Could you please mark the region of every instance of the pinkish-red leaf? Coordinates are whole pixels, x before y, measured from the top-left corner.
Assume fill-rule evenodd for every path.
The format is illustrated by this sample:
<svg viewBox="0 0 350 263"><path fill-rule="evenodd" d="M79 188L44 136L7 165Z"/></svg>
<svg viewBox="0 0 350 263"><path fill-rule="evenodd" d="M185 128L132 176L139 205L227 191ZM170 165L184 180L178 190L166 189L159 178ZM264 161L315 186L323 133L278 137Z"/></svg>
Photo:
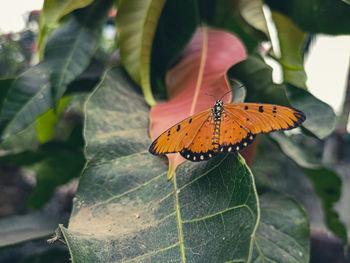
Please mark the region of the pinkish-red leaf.
<svg viewBox="0 0 350 263"><path fill-rule="evenodd" d="M207 94L213 95L219 98L229 90L230 88L226 75L227 70L233 65L245 59L246 57L246 51L241 41L234 35L226 31L211 29L205 27L197 30L188 46L184 51L179 62L173 68L169 70L166 76L166 82L169 101L152 107L150 115L151 121L150 128L150 132L152 140L156 139L160 134L173 125L189 116L212 107L215 101L213 97L205 95ZM169 162L170 166L169 175L173 173L178 165L185 160L178 154L168 154ZM231 93L223 97L224 103L228 103L232 100Z"/></svg>

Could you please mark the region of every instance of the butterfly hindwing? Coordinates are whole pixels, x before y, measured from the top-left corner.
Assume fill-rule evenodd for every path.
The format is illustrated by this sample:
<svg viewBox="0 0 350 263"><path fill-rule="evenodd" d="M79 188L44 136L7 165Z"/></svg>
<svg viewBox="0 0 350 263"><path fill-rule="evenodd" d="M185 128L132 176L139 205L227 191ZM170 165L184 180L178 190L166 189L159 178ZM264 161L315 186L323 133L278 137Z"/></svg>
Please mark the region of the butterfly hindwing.
<svg viewBox="0 0 350 263"><path fill-rule="evenodd" d="M149 151L154 154L162 154L179 152L186 147L192 142L198 131L202 125L206 120L210 114L210 109L199 113L183 120L170 128L161 134L150 146Z"/></svg>
<svg viewBox="0 0 350 263"><path fill-rule="evenodd" d="M246 129L247 123L242 121L240 117L229 113L224 110L221 117L220 130L219 148L219 152L237 152L242 150L250 145L253 141L255 137L247 127Z"/></svg>
<svg viewBox="0 0 350 263"><path fill-rule="evenodd" d="M217 154L213 150L213 146L212 141L215 125L212 115L209 115L205 122L202 125L189 145L183 149L180 153L183 157L191 161L197 162L210 159Z"/></svg>

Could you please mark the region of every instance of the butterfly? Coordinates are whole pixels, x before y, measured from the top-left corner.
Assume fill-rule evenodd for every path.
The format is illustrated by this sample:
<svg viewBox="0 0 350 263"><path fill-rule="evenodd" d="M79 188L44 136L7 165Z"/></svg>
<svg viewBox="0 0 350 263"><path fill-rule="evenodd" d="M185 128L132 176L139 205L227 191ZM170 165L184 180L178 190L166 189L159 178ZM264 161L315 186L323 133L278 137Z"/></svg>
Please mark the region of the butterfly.
<svg viewBox="0 0 350 263"><path fill-rule="evenodd" d="M234 103L224 105L222 100L220 99L215 102L213 107L189 117L171 127L161 134L150 146L149 152L156 155L179 152L184 158L194 162L204 161L212 158L220 153L238 152L248 147L253 141L257 134L281 130L288 130L298 127L306 118L305 114L299 110L288 107L268 104L246 103Z"/></svg>

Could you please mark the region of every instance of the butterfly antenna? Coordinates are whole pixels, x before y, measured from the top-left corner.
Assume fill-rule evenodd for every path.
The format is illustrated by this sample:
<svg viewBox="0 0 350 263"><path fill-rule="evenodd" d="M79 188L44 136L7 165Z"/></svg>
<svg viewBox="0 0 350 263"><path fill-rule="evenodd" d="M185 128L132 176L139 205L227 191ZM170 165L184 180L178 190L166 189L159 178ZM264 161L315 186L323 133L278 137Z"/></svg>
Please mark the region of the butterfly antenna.
<svg viewBox="0 0 350 263"><path fill-rule="evenodd" d="M231 88L230 90L223 94L223 96L219 99L222 100L227 94L232 92Z"/></svg>
<svg viewBox="0 0 350 263"><path fill-rule="evenodd" d="M206 91L205 94L205 95L213 97L216 101L217 99L217 97L215 95L207 93Z"/></svg>

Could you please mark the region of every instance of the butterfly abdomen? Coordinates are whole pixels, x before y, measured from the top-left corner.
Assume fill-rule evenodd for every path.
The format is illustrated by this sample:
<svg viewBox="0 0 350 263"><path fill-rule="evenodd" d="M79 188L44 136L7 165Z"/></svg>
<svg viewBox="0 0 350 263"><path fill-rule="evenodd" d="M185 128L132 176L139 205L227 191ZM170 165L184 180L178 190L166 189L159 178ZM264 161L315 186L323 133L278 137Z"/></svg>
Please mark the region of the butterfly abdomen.
<svg viewBox="0 0 350 263"><path fill-rule="evenodd" d="M220 100L218 100L212 109L212 113L214 118L214 130L212 138L212 142L213 150L216 154L218 152L220 144L219 145L220 137L220 133L221 117L223 109L223 102Z"/></svg>

